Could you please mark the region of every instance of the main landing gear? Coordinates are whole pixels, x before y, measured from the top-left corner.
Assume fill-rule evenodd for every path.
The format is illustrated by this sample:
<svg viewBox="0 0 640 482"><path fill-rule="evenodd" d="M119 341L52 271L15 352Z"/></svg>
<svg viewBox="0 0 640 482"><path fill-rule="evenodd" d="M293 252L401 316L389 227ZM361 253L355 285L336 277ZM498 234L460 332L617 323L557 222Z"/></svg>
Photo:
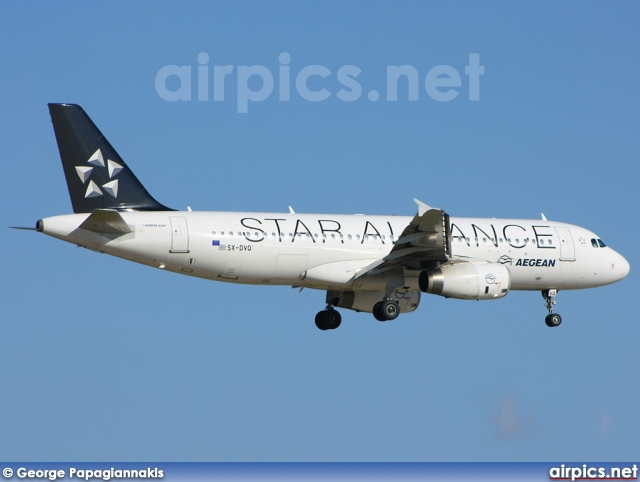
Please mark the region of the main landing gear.
<svg viewBox="0 0 640 482"><path fill-rule="evenodd" d="M335 310L333 304L329 302L325 310L318 312L315 318L315 325L321 330L331 330L339 327L341 323L341 316L339 312ZM373 314L376 319L382 322L396 319L400 313L400 307L397 301L389 299L385 299L376 303L373 308Z"/></svg>
<svg viewBox="0 0 640 482"><path fill-rule="evenodd" d="M550 327L556 327L560 325L562 321L562 319L560 315L556 313L553 313L553 308L556 303L555 298L557 294L557 289L551 289L549 290L543 290L542 295L545 300L545 305L549 312L545 319L546 325Z"/></svg>
<svg viewBox="0 0 640 482"><path fill-rule="evenodd" d="M373 308L373 314L376 319L381 322L393 320L397 318L400 312L399 306L397 302L389 299L386 299L382 301L375 304Z"/></svg>
<svg viewBox="0 0 640 482"><path fill-rule="evenodd" d="M318 328L323 331L328 330L334 329L339 327L341 323L341 316L339 312L334 309L332 305L329 304L325 310L318 312L315 318L315 323Z"/></svg>

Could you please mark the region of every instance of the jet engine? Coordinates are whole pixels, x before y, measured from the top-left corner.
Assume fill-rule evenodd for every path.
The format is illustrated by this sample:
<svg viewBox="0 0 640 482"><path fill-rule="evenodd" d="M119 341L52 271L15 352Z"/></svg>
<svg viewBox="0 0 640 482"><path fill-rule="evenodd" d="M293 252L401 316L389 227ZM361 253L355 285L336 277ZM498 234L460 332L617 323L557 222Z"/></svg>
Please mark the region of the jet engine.
<svg viewBox="0 0 640 482"><path fill-rule="evenodd" d="M475 300L496 299L506 296L510 287L511 279L510 272L506 266L498 263L484 263L478 264L464 263L445 265L434 269L423 271L419 278L420 291L450 298Z"/></svg>
<svg viewBox="0 0 640 482"><path fill-rule="evenodd" d="M365 312L372 313L374 305L384 299L385 291L344 291L342 292L328 292L327 300L334 306L354 310L358 312ZM421 293L416 290L410 291L392 292L391 296L391 300L396 301L400 309L400 313L408 313L416 310L419 304Z"/></svg>

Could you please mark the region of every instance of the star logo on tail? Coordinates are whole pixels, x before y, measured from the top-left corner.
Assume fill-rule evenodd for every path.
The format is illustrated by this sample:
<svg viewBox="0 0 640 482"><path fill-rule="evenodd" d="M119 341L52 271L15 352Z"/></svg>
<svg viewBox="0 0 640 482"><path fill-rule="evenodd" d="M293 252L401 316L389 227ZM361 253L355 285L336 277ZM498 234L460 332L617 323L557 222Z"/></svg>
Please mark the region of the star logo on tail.
<svg viewBox="0 0 640 482"><path fill-rule="evenodd" d="M98 149L86 162L90 165L75 166L76 171L83 184L88 184L86 189L85 198L90 198L102 196L105 192L115 198L117 198L118 190L118 180L114 179L123 168L123 166L109 159L105 162L101 149ZM99 187L90 177L95 168L106 168L108 171L109 179L113 179Z"/></svg>

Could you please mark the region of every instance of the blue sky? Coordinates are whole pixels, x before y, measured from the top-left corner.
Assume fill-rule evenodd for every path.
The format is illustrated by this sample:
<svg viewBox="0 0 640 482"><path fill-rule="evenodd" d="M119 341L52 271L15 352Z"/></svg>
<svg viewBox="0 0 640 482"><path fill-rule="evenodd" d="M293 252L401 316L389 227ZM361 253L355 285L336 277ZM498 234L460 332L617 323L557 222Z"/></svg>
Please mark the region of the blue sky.
<svg viewBox="0 0 640 482"><path fill-rule="evenodd" d="M290 204L298 212L414 215L413 196L454 216L547 218L589 227L631 262L631 274L618 284L593 290L559 293L557 310L565 320L558 330L545 327L543 300L538 292L513 292L501 301L471 302L424 296L419 310L388 324L344 309L341 329L320 333L312 319L325 303L323 292L282 287L235 286L173 275L81 249L35 233L6 229L2 238L2 349L0 353L0 455L5 460L306 461L515 461L638 460L640 441L637 281L639 113L638 3L500 2L279 2L115 2L3 3L0 19L0 139L3 151L2 226L34 226L36 219L72 211L46 104L60 101L81 104L152 194L162 203L177 209L287 212ZM303 99L291 83L290 101L279 101L279 55L288 52L292 80L306 66L323 65L332 75L308 80L311 90L327 89L332 95L319 103ZM276 79L273 94L238 114L238 66L264 66ZM207 52L211 79L215 66L234 65L223 101L197 101L197 58ZM156 90L156 75L167 65L186 66L192 70L192 101L165 101ZM445 64L460 73L459 95L449 102L433 100L423 86L429 70ZM411 65L420 77L419 99L411 102L402 86L394 103L385 99L386 68ZM359 67L362 96L351 102L339 100L337 71L348 64ZM465 67L475 52L483 66L478 101L471 101ZM376 102L367 99L371 89L382 93ZM262 83L254 77L248 87L259 91ZM178 89L177 77L165 85Z"/></svg>

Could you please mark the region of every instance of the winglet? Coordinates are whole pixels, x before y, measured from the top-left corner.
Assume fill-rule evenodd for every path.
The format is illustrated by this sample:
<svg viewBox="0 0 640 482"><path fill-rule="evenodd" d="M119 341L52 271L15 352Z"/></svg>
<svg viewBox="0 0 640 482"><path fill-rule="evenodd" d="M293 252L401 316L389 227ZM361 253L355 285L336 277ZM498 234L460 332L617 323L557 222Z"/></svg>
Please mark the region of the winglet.
<svg viewBox="0 0 640 482"><path fill-rule="evenodd" d="M413 200L418 206L418 212L419 216L421 216L428 211L432 209L433 208L425 204L419 200L415 198Z"/></svg>

